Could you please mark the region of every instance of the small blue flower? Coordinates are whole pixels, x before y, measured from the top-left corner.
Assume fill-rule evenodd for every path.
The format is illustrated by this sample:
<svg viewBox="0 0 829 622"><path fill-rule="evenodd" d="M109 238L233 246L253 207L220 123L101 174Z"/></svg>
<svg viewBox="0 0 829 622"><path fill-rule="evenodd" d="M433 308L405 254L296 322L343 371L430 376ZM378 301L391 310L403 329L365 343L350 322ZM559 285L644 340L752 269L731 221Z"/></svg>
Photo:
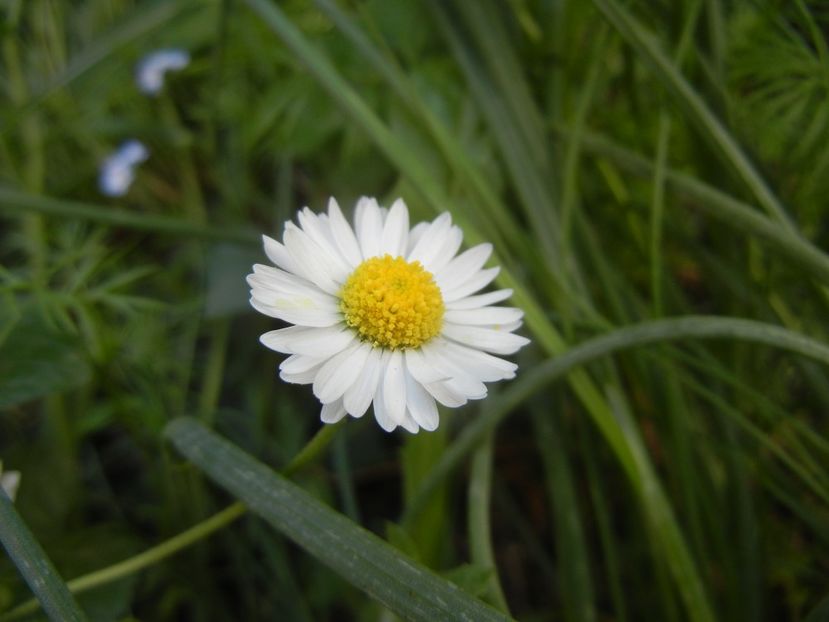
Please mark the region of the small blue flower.
<svg viewBox="0 0 829 622"><path fill-rule="evenodd" d="M149 154L144 144L134 139L122 143L116 151L104 160L100 167L99 178L99 189L106 196L124 196L134 180L135 174L134 169L137 164L146 160Z"/></svg>
<svg viewBox="0 0 829 622"><path fill-rule="evenodd" d="M162 49L147 55L136 66L136 80L139 90L148 95L156 95L163 89L165 72L172 70L180 70L186 67L190 61L189 53L185 50L177 49Z"/></svg>

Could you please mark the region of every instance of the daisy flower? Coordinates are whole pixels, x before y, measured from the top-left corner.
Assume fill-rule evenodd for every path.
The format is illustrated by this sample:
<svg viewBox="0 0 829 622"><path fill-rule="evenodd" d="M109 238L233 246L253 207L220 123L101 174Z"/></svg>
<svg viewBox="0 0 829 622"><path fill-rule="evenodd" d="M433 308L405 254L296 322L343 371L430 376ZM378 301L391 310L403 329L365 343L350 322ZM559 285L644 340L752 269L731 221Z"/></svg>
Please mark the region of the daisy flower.
<svg viewBox="0 0 829 622"><path fill-rule="evenodd" d="M163 89L165 74L171 70L180 70L186 67L190 61L189 53L185 50L177 49L162 49L147 55L137 63L135 77L139 90L148 95L156 95Z"/></svg>
<svg viewBox="0 0 829 622"><path fill-rule="evenodd" d="M375 418L384 431L393 431L398 425L411 432L436 430L439 422L437 403L453 408L486 396L486 383L513 378L518 365L493 355L510 355L530 341L513 333L521 324L521 309L494 305L513 294L508 288L478 295L496 276L500 268L482 268L492 252L491 244L480 244L458 255L463 235L448 213L410 228L408 209L400 198L388 209L380 207L374 198L361 198L356 205L354 228L347 222L334 198L329 201L327 214L316 214L305 208L298 213L298 224L286 222L282 242L263 235L265 253L276 266L255 265L247 279L251 289L251 305L260 312L293 325L263 334L260 341L271 350L291 355L280 364L280 377L286 382L312 385L314 394L322 404L321 420L334 424L347 414L360 418L372 404Z"/></svg>
<svg viewBox="0 0 829 622"><path fill-rule="evenodd" d="M99 176L99 189L105 196L124 196L135 179L135 167L148 158L149 153L144 144L137 140L130 140L121 144L118 149L104 160L100 167Z"/></svg>

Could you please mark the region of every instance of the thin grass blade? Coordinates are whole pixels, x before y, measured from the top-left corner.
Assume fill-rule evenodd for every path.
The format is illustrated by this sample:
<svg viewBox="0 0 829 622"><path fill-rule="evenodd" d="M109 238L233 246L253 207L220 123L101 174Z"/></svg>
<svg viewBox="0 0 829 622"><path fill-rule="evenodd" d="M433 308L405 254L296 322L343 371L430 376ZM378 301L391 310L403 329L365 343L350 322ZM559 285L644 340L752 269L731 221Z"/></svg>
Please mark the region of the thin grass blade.
<svg viewBox="0 0 829 622"><path fill-rule="evenodd" d="M50 619L63 622L82 622L88 620L73 598L66 584L61 578L40 545L16 510L15 506L2 489L0 489L0 539L9 556L32 590Z"/></svg>
<svg viewBox="0 0 829 622"><path fill-rule="evenodd" d="M510 619L463 592L458 587L408 558L373 534L328 507L297 486L227 441L216 435L193 419L181 418L169 423L164 433L183 454L212 479L246 504L249 509L354 585L406 620L421 620L425 622L445 619L479 621L502 621Z"/></svg>

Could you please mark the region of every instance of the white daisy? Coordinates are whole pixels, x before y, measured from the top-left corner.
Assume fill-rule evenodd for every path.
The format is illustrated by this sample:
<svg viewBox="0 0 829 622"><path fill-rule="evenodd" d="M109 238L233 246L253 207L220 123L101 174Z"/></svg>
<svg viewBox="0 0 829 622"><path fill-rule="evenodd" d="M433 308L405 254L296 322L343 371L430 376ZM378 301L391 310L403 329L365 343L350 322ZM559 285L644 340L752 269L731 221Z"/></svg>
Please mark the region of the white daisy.
<svg viewBox="0 0 829 622"><path fill-rule="evenodd" d="M447 213L409 229L409 210L400 198L388 209L380 207L374 198L361 198L356 205L353 230L334 199L329 200L328 213L316 215L307 208L297 213L299 226L291 222L285 224L282 243L263 235L265 253L276 266L255 265L247 280L252 289L251 305L260 312L294 325L262 334L261 342L270 349L290 355L280 366L280 377L287 382L313 385L313 393L322 402L321 420L332 424L348 414L360 418L372 403L378 424L387 432L401 426L410 432L436 429L439 422L437 403L453 408L487 395L486 383L514 377L517 365L493 355L510 355L530 341L512 332L522 324L521 309L492 305L509 297L513 291L506 289L475 295L495 278L500 268L482 268L492 252L491 244L480 244L456 256L464 236Z"/></svg>
<svg viewBox="0 0 829 622"><path fill-rule="evenodd" d="M149 152L143 143L133 139L122 143L119 148L102 162L99 172L99 189L106 196L122 196L127 193L135 178L135 167L148 158Z"/></svg>
<svg viewBox="0 0 829 622"><path fill-rule="evenodd" d="M135 77L137 85L142 92L148 95L156 95L163 89L165 75L168 71L184 69L190 63L190 55L186 50L176 49L162 49L143 57L136 67Z"/></svg>

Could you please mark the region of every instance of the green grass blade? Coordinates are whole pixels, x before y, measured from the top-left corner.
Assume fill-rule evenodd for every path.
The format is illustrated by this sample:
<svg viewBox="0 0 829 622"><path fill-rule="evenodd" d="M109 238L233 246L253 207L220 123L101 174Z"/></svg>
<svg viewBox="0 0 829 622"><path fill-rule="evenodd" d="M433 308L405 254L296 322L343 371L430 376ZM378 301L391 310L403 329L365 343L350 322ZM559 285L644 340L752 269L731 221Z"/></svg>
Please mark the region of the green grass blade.
<svg viewBox="0 0 829 622"><path fill-rule="evenodd" d="M63 218L84 220L107 225L187 237L221 240L246 244L257 244L260 237L252 232L225 229L188 222L182 219L141 213L121 209L27 193L0 186L0 210L10 213L25 214L35 212Z"/></svg>
<svg viewBox="0 0 829 622"><path fill-rule="evenodd" d="M471 46L464 38L444 3L433 1L429 4L457 62L463 71L472 92L486 119L503 155L505 165L511 176L525 212L532 225L534 234L538 237L545 260L550 265L560 266L563 258L559 256L557 207L547 185L547 178L543 176L525 140L524 134L516 121L506 100L485 70Z"/></svg>
<svg viewBox="0 0 829 622"><path fill-rule="evenodd" d="M87 619L73 598L67 586L61 578L37 541L16 510L14 504L0 488L0 540L13 562L32 590L50 619L63 622L81 622Z"/></svg>
<svg viewBox="0 0 829 622"><path fill-rule="evenodd" d="M559 412L551 412L554 407L543 408L539 406L532 412L535 435L543 465L549 498L548 502L553 520L553 530L559 561L558 584L564 611L563 619L572 622L592 622L596 620L595 597L590 570L589 553L584 532L584 522L575 485L569 456L557 420L561 418Z"/></svg>
<svg viewBox="0 0 829 622"><path fill-rule="evenodd" d="M350 582L405 619L429 621L445 619L477 621L508 620L505 616L463 592L456 586L409 559L379 538L330 508L240 449L211 432L193 419L181 418L170 423L165 430L166 435L184 455L201 469L212 479L246 504L249 509Z"/></svg>
<svg viewBox="0 0 829 622"><path fill-rule="evenodd" d="M488 435L473 455L471 472L468 487L468 518L471 562L479 566L492 569L492 574L487 585L487 599L502 611L509 613L508 605L500 584L492 543L490 512L494 442L492 435Z"/></svg>
<svg viewBox="0 0 829 622"><path fill-rule="evenodd" d="M483 217L475 220L476 226L497 246L498 241L514 250L527 251L526 237L497 195L496 191L476 167L463 146L424 103L413 83L397 64L374 45L359 26L333 0L315 0L315 4L326 14L396 94L401 105L407 108L429 134L447 162L475 195L479 203Z"/></svg>
<svg viewBox="0 0 829 622"><path fill-rule="evenodd" d="M789 231L794 231L795 227L785 209L734 139L680 72L676 65L660 47L655 37L641 24L617 0L594 0L595 4L609 21L623 37L655 70L660 80L687 111L692 120L715 146L718 152L734 170L755 196L762 207Z"/></svg>
<svg viewBox="0 0 829 622"><path fill-rule="evenodd" d="M829 346L798 333L776 326L752 320L711 316L685 316L648 321L623 327L588 340L521 373L518 379L505 390L487 401L481 414L468 425L436 465L407 509L403 521L413 520L422 504L445 477L461 464L468 454L505 418L515 411L517 407L537 391L549 387L550 383L566 375L576 368L619 351L656 343L698 339L732 339L768 345L812 358L829 366Z"/></svg>
<svg viewBox="0 0 829 622"><path fill-rule="evenodd" d="M813 244L793 231L788 231L750 206L685 173L681 173L668 167L665 172L667 184L675 191L695 200L694 206L703 210L728 226L756 237L824 281L829 281L829 256ZM649 160L598 135L586 132L581 138L583 148L613 160L615 164L635 174L651 178L655 173L654 165Z"/></svg>

